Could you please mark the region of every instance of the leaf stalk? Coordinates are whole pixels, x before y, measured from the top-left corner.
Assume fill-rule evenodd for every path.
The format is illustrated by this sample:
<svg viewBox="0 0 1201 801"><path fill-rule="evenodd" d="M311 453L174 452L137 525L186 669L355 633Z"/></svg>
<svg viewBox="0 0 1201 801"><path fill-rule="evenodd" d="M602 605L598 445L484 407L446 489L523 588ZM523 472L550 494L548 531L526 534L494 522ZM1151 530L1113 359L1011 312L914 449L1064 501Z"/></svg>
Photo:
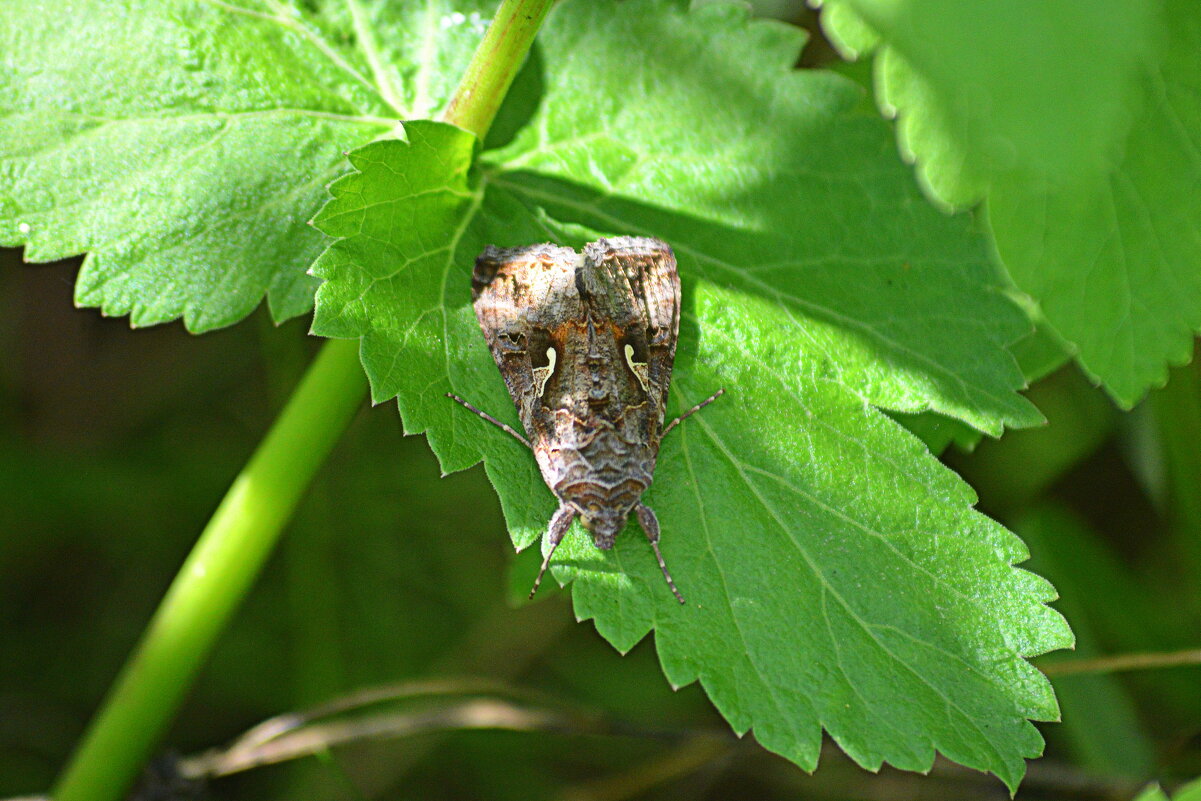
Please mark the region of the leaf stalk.
<svg viewBox="0 0 1201 801"><path fill-rule="evenodd" d="M505 0L498 10L466 70L443 115L443 120L473 133L482 143L511 84L524 62L535 36L554 0Z"/></svg>

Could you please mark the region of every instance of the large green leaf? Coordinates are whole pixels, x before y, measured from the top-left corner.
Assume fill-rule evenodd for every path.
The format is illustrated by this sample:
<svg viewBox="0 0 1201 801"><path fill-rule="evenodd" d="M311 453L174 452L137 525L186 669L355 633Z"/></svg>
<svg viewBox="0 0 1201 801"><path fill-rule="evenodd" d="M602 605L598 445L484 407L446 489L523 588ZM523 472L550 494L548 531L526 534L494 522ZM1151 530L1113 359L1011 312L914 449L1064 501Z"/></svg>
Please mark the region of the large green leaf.
<svg viewBox="0 0 1201 801"><path fill-rule="evenodd" d="M877 74L883 102L899 114L899 130L905 149L919 159L919 173L935 195L955 205L978 200L992 183L1015 173L1051 184L1094 172L1110 161L1133 117L1131 100L1136 94L1135 69L1153 57L1154 5L1116 0L1014 0L1004 3L965 3L954 0L823 0L825 29L844 53L854 57L883 43Z"/></svg>
<svg viewBox="0 0 1201 801"><path fill-rule="evenodd" d="M1055 595L1047 582L1014 567L1027 553L1015 536L971 509L975 496L913 437L877 409L938 411L990 432L1037 420L1037 413L1013 392L1022 378L1005 346L1026 334L1030 324L997 288L984 246L965 219L944 217L924 203L891 148L887 127L862 110L857 88L835 75L793 72L801 35L783 24L750 21L736 6L711 6L686 15L679 2L574 0L555 7L543 32L541 104L510 144L472 164L473 138L456 128L427 122L406 123L409 140L374 143L350 155L358 171L333 185L334 198L314 222L337 240L313 268L325 281L318 294L314 330L322 335L360 338L375 401L396 397L408 432L425 432L446 471L485 461L518 547L537 542L556 503L520 444L443 397L452 390L516 426L516 417L470 306L470 266L485 243L507 246L550 240L577 246L596 235L654 233L674 245L684 284L684 316L669 413L677 413L721 386L728 395L666 439L649 502L662 520L664 554L690 604L680 608L665 587L644 537L628 528L613 552L599 552L576 530L556 554L555 575L573 582L576 610L622 651L653 631L668 680L678 685L699 680L733 726L808 768L816 763L823 725L861 764L927 769L936 750L1015 783L1042 741L1029 721L1058 715L1050 686L1023 658L1071 643L1065 622L1043 604Z"/></svg>
<svg viewBox="0 0 1201 801"><path fill-rule="evenodd" d="M1163 0L1159 3L1089 2L948 3L944 0L827 0L824 21L832 37L852 56L877 47L876 75L881 105L899 116L898 135L932 193L955 206L985 198L998 249L1016 283L1040 304L1048 320L1078 351L1079 362L1125 407L1167 378L1167 367L1190 359L1193 335L1201 329L1201 239L1191 233L1201 224L1201 169L1196 132L1201 124L1201 18L1188 0Z"/></svg>
<svg viewBox="0 0 1201 801"><path fill-rule="evenodd" d="M1201 201L1201 13L1189 0L1167 0L1167 40L1162 63L1141 74L1142 110L1122 141L1121 155L1104 173L1051 189L1015 182L990 196L987 207L997 246L1017 284L1040 302L1048 320L1078 347L1081 364L1124 406L1132 406L1151 387L1166 383L1168 365L1184 364L1192 357L1194 333L1201 331Z"/></svg>
<svg viewBox="0 0 1201 801"><path fill-rule="evenodd" d="M304 273L325 244L305 223L322 204L325 185L345 169L342 152L394 131L400 118L428 115L444 102L479 36L480 10L494 4L432 0L421 5L374 0L322 4L315 14L307 3L262 0L228 3L217 0L23 0L0 5L0 240L0 245L25 245L28 260L45 261L88 252L76 289L76 302L115 315L129 314L132 325L149 325L182 316L190 330L203 331L238 321L267 296L276 321L308 311L317 282Z"/></svg>

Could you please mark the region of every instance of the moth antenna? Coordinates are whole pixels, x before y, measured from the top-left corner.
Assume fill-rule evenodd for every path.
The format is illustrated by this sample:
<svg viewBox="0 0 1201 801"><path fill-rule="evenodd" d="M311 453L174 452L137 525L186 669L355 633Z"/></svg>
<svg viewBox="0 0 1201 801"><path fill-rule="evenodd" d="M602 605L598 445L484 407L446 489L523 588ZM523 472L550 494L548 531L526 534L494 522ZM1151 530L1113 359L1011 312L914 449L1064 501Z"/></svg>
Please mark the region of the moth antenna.
<svg viewBox="0 0 1201 801"><path fill-rule="evenodd" d="M660 435L660 439L666 436L668 432L685 419L699 411L703 408L711 403L725 393L723 387L708 398L690 409L676 418L666 427Z"/></svg>
<svg viewBox="0 0 1201 801"><path fill-rule="evenodd" d="M659 547L660 530L657 518L652 510L644 504L640 503L636 508L636 512L640 526L642 527L650 543L662 573L671 591L680 604L686 604L685 600L677 588L671 576Z"/></svg>
<svg viewBox="0 0 1201 801"><path fill-rule="evenodd" d="M453 399L471 411L505 431L514 437L526 447L532 450L532 446L530 442L508 425L501 422L453 393L446 393L446 397Z"/></svg>
<svg viewBox="0 0 1201 801"><path fill-rule="evenodd" d="M565 504L559 507L549 524L547 537L551 547L543 559L541 566L528 597L532 600L538 589L544 574L548 567L551 557L563 539L576 515L575 511Z"/></svg>
<svg viewBox="0 0 1201 801"><path fill-rule="evenodd" d="M533 584L532 588L527 597L528 601L533 599L540 585L544 574L548 568L551 557L557 545L555 545L547 554L542 561L541 566Z"/></svg>

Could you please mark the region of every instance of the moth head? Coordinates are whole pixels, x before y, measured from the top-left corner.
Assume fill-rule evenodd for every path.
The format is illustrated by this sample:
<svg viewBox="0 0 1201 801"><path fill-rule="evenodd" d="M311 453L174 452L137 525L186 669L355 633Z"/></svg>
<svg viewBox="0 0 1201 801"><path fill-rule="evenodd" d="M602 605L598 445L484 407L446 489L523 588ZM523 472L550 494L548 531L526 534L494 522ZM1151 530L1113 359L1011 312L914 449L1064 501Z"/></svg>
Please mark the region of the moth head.
<svg viewBox="0 0 1201 801"><path fill-rule="evenodd" d="M617 536L625 526L628 513L609 508L589 508L582 514L582 521L585 528L591 534L595 547L602 550L608 550L612 548Z"/></svg>

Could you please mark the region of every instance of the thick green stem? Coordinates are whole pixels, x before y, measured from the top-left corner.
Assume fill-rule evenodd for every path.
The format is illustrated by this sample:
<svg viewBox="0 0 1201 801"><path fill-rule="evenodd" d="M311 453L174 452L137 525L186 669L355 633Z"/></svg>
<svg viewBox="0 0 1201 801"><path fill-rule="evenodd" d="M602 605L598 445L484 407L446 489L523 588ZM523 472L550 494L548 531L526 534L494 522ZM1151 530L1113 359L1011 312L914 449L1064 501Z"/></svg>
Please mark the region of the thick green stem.
<svg viewBox="0 0 1201 801"><path fill-rule="evenodd" d="M253 583L309 482L362 403L367 388L358 358L358 340L333 340L324 347L263 442L232 485L176 577L141 641L54 791L54 801L115 801L123 796L167 727L217 637Z"/></svg>
<svg viewBox="0 0 1201 801"><path fill-rule="evenodd" d="M308 484L361 403L366 387L358 359L358 340L328 341L255 455L232 486L175 579L138 646L60 780L54 794L55 801L117 801L126 792L172 718L212 646L252 584ZM477 50L443 118L483 139L553 0L504 0Z"/></svg>
<svg viewBox="0 0 1201 801"><path fill-rule="evenodd" d="M554 0L505 0L501 5L466 70L443 116L445 121L471 132L483 141L503 101L509 87L523 63L535 36Z"/></svg>

